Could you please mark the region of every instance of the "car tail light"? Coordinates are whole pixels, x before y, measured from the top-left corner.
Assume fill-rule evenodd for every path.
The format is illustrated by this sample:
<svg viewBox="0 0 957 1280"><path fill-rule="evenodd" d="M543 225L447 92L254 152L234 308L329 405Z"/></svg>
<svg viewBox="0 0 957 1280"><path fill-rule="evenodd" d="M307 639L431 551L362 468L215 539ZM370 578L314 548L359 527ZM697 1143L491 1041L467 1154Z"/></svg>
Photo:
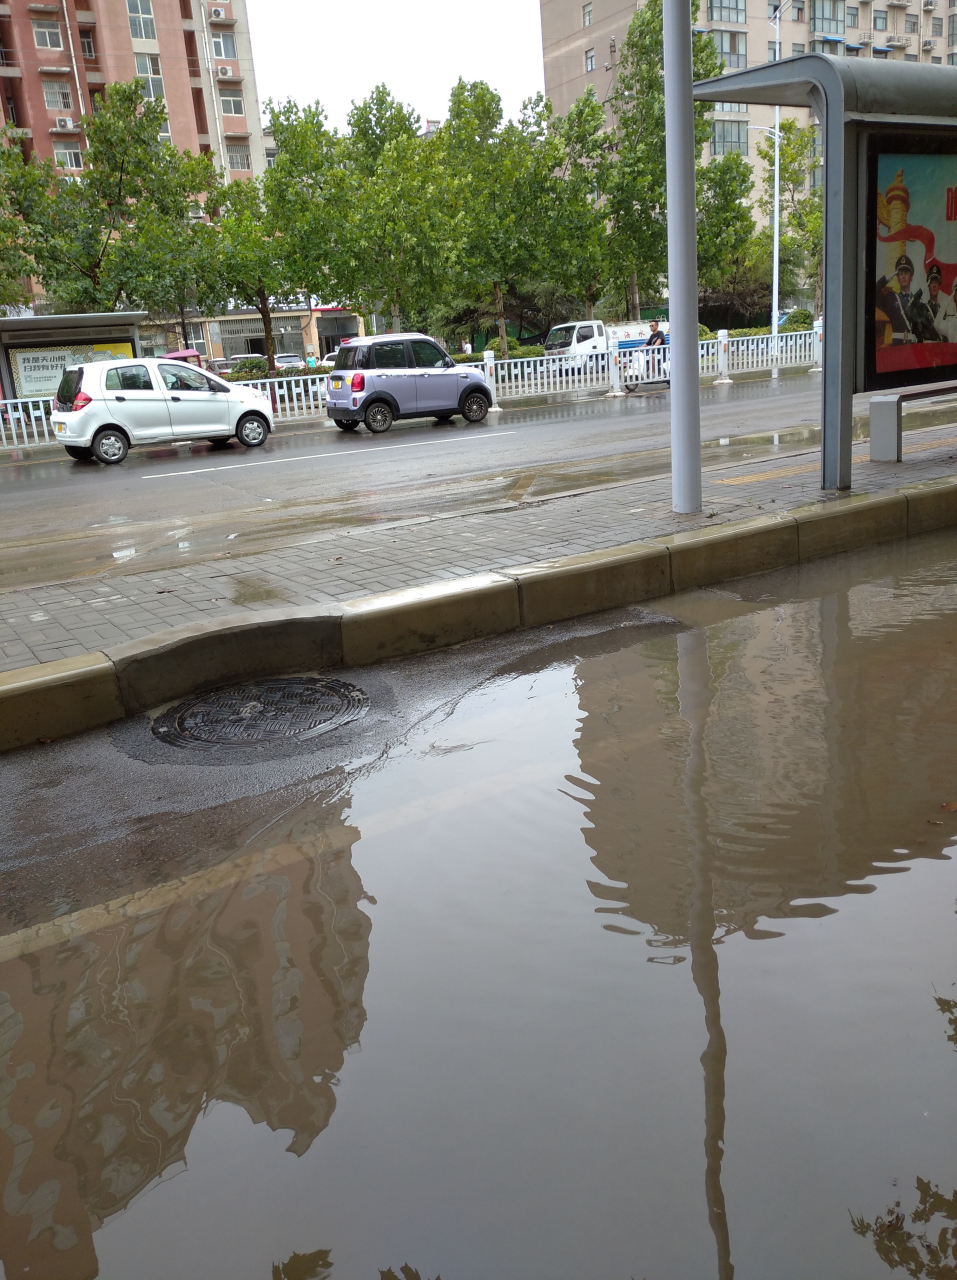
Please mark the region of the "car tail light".
<svg viewBox="0 0 957 1280"><path fill-rule="evenodd" d="M351 385L353 392L360 392L364 391L364 374L360 372L353 374Z"/></svg>
<svg viewBox="0 0 957 1280"><path fill-rule="evenodd" d="M85 408L92 403L92 397L85 392L79 391L76 395L73 402L72 409L75 411Z"/></svg>

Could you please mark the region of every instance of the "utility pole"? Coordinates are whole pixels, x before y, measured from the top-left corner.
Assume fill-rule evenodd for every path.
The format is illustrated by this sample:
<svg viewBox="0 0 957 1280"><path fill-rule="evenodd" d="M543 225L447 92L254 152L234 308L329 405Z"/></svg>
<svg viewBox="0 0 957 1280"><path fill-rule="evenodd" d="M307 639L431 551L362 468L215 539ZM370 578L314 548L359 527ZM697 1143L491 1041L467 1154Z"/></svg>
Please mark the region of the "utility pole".
<svg viewBox="0 0 957 1280"><path fill-rule="evenodd" d="M663 0L664 77L666 152L670 368L671 380L671 445L673 510L678 513L698 513L702 507L700 419L695 157L691 14L689 0Z"/></svg>

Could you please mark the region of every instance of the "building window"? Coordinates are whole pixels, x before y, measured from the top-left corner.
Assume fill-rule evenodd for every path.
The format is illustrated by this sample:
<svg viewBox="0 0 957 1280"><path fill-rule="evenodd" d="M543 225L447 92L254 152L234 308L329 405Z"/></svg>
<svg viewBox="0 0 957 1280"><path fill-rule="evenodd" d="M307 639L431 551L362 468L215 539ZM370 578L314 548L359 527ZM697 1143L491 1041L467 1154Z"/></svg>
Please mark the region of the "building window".
<svg viewBox="0 0 957 1280"><path fill-rule="evenodd" d="M857 29L859 18L859 8L855 6L847 6L845 12L845 26L849 29Z"/></svg>
<svg viewBox="0 0 957 1280"><path fill-rule="evenodd" d="M931 36L938 38L942 38L944 33L943 28L943 17L932 18L931 23Z"/></svg>
<svg viewBox="0 0 957 1280"><path fill-rule="evenodd" d="M708 17L710 21L743 23L747 22L746 5L746 0L709 0L708 7Z"/></svg>
<svg viewBox="0 0 957 1280"><path fill-rule="evenodd" d="M51 21L36 20L32 22L35 45L38 48L63 49L62 39L58 22Z"/></svg>
<svg viewBox="0 0 957 1280"><path fill-rule="evenodd" d="M595 70L595 52L594 47L585 51L584 59L585 65L585 73L592 72Z"/></svg>
<svg viewBox="0 0 957 1280"><path fill-rule="evenodd" d="M767 58L768 62L773 62L777 60L777 44L773 41L768 41L768 54Z"/></svg>
<svg viewBox="0 0 957 1280"><path fill-rule="evenodd" d="M886 60L888 56L888 51L885 49L879 49L875 48L872 52L872 57L877 59Z"/></svg>
<svg viewBox="0 0 957 1280"><path fill-rule="evenodd" d="M220 97L223 115L245 116L244 102L241 90L237 88L221 89Z"/></svg>
<svg viewBox="0 0 957 1280"><path fill-rule="evenodd" d="M156 40L156 32L152 12L152 0L127 0L130 30L133 39L150 40Z"/></svg>
<svg viewBox="0 0 957 1280"><path fill-rule="evenodd" d="M906 54L905 52L904 59L905 61L914 62L919 62L919 57L915 54Z"/></svg>
<svg viewBox="0 0 957 1280"><path fill-rule="evenodd" d="M792 4L792 21L804 22L805 18L805 11L804 2Z"/></svg>
<svg viewBox="0 0 957 1280"><path fill-rule="evenodd" d="M63 110L72 110L73 106L72 96L69 84L65 82L45 80L41 82L44 96L45 106L50 110L58 111Z"/></svg>
<svg viewBox="0 0 957 1280"><path fill-rule="evenodd" d="M80 31L80 43L82 56L86 58L96 58L93 35L92 31Z"/></svg>
<svg viewBox="0 0 957 1280"><path fill-rule="evenodd" d="M887 11L877 10L873 10L873 27L875 31L887 31Z"/></svg>
<svg viewBox="0 0 957 1280"><path fill-rule="evenodd" d="M780 6L781 5L774 0L768 0L768 18L771 22L777 19Z"/></svg>
<svg viewBox="0 0 957 1280"><path fill-rule="evenodd" d="M845 46L845 53L847 57L856 57L860 56L860 46Z"/></svg>
<svg viewBox="0 0 957 1280"><path fill-rule="evenodd" d="M748 155L748 128L746 122L736 121L713 121L712 128L711 155L720 156L733 152L737 152L743 155Z"/></svg>
<svg viewBox="0 0 957 1280"><path fill-rule="evenodd" d="M592 25L593 11L593 6L590 2L582 5L582 24L583 28L588 27Z"/></svg>
<svg viewBox="0 0 957 1280"><path fill-rule="evenodd" d="M266 166L268 170L275 166L277 153L274 151L266 151Z"/></svg>
<svg viewBox="0 0 957 1280"><path fill-rule="evenodd" d="M729 113L747 113L749 109L749 104L733 102L727 103L714 103L714 111Z"/></svg>
<svg viewBox="0 0 957 1280"><path fill-rule="evenodd" d="M931 64L939 65L942 64L942 57L931 57Z"/></svg>
<svg viewBox="0 0 957 1280"><path fill-rule="evenodd" d="M745 33L721 31L712 31L711 35L718 53L728 68L743 68L747 66L747 37Z"/></svg>
<svg viewBox="0 0 957 1280"><path fill-rule="evenodd" d="M910 34L916 34L919 30L919 19L917 15L905 14L904 21L904 32Z"/></svg>
<svg viewBox="0 0 957 1280"><path fill-rule="evenodd" d="M948 18L948 44L953 45L957 44L957 14L950 14Z"/></svg>
<svg viewBox="0 0 957 1280"><path fill-rule="evenodd" d="M806 52L804 43L792 43L791 50L792 56L798 55L802 55Z"/></svg>
<svg viewBox="0 0 957 1280"><path fill-rule="evenodd" d="M157 55L136 53L135 60L137 77L141 83L144 98L152 100L165 98L159 58ZM137 0L129 0L131 4Z"/></svg>
<svg viewBox="0 0 957 1280"><path fill-rule="evenodd" d="M235 37L231 32L213 31L212 36L213 56L217 59L236 59L237 55L236 50Z"/></svg>
<svg viewBox="0 0 957 1280"><path fill-rule="evenodd" d="M845 29L844 22L844 0L811 0L810 28L812 32L827 34L843 34Z"/></svg>
<svg viewBox="0 0 957 1280"><path fill-rule="evenodd" d="M68 147L56 147L54 150L54 160L56 165L62 168L73 169L77 170L82 169L82 159L80 150L74 146Z"/></svg>
<svg viewBox="0 0 957 1280"><path fill-rule="evenodd" d="M206 344L204 330L202 324L188 324L188 334L191 347L204 357L208 355Z"/></svg>
<svg viewBox="0 0 957 1280"><path fill-rule="evenodd" d="M227 165L230 170L243 171L251 171L251 158L250 149L247 145L227 146Z"/></svg>

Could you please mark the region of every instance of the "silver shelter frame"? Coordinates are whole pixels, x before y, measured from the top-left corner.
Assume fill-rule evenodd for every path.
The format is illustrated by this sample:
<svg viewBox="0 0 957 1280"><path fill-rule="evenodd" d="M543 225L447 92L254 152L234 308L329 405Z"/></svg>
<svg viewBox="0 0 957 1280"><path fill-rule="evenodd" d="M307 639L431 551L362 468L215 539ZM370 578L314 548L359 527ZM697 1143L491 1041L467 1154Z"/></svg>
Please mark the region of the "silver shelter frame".
<svg viewBox="0 0 957 1280"><path fill-rule="evenodd" d="M824 127L824 267L823 294L824 336L822 406L822 489L843 490L851 488L852 396L864 388L866 203L867 183L866 154L868 135L889 126L957 132L957 68L883 60L846 58L814 53L797 56L695 83L694 100L705 102L727 101L810 108Z"/></svg>

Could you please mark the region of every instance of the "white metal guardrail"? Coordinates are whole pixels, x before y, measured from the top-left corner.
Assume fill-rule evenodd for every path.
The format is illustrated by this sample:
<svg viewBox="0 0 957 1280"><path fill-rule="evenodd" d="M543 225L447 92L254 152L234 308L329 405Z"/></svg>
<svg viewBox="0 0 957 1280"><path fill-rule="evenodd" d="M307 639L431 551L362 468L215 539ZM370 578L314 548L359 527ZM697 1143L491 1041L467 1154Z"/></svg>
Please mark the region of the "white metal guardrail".
<svg viewBox="0 0 957 1280"><path fill-rule="evenodd" d="M631 389L668 380L670 373L669 347L631 348L588 356L556 356L498 361L488 352L484 360L484 371L495 401L568 392ZM699 367L701 376L729 380L731 374L763 371L781 367L821 366L822 330L819 321L812 330L744 338L730 338L721 330L717 338L699 343ZM255 386L271 399L276 423L318 418L324 414L325 375L311 374L295 377L244 381L243 385ZM52 397L0 401L0 448L21 450L57 443L50 426Z"/></svg>

